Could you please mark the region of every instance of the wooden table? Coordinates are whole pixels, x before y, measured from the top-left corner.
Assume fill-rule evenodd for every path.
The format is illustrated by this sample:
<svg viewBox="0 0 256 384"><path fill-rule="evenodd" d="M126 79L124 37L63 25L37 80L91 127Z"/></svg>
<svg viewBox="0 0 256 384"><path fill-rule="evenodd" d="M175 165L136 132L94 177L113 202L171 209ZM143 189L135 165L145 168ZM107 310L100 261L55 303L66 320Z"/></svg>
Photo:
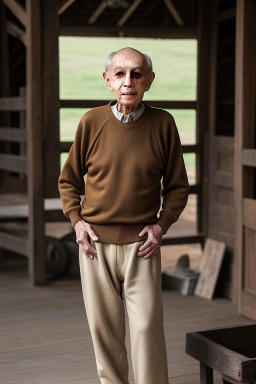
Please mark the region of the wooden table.
<svg viewBox="0 0 256 384"><path fill-rule="evenodd" d="M213 384L213 369L222 374L223 379L223 383L229 383L236 384L241 383L248 384L252 384L256 383L256 324L233 328L220 329L191 333L187 333L186 338L186 353L200 361L200 384Z"/></svg>

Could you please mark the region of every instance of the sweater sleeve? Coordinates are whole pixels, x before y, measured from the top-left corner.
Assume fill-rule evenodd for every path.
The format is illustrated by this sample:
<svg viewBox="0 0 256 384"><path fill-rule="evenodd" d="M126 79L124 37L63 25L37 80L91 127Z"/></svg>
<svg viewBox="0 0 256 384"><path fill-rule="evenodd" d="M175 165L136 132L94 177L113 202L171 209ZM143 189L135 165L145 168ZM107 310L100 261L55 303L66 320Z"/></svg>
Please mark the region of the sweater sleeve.
<svg viewBox="0 0 256 384"><path fill-rule="evenodd" d="M82 120L81 120L78 126L76 133L74 142L71 148L67 159L63 167L63 169L60 175L58 184L64 215L70 218L73 228L77 221L81 220L80 213L80 204L81 196L84 186L84 179L83 177L86 173L85 164L85 160L86 142L84 139L84 132Z"/></svg>
<svg viewBox="0 0 256 384"><path fill-rule="evenodd" d="M187 203L189 192L188 180L183 158L181 143L177 128L173 118L171 115L171 123L169 128L167 137L165 137L164 142L163 154L164 160L163 186L162 193L162 209L157 224L159 224L165 234L170 226L177 221Z"/></svg>

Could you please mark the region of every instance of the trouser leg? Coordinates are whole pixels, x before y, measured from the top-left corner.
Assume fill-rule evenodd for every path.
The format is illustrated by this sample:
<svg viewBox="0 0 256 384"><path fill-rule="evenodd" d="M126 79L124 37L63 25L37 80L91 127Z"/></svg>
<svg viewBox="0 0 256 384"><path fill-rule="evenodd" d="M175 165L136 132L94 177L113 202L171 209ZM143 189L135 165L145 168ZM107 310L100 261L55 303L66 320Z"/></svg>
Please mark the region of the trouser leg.
<svg viewBox="0 0 256 384"><path fill-rule="evenodd" d="M125 247L124 288L125 299L129 321L131 341L132 360L136 384L168 384L168 375L167 358L163 322L163 313L161 283L161 256L160 252L156 255L148 259L137 256L137 252L141 243L125 244Z"/></svg>
<svg viewBox="0 0 256 384"><path fill-rule="evenodd" d="M116 246L111 244L96 243L97 255L92 261L80 251L79 255L82 286L86 311L94 348L98 373L102 384L128 384L128 365L126 348L125 343L125 318L124 305L122 297L122 288L121 283L116 273L116 263L117 253Z"/></svg>

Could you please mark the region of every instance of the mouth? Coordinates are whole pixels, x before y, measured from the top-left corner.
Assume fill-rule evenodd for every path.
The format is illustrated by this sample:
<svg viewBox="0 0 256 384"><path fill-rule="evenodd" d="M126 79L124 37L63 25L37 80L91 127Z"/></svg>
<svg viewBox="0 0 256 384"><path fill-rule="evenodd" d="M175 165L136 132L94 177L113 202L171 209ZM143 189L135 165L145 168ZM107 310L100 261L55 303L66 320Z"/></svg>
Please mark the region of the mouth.
<svg viewBox="0 0 256 384"><path fill-rule="evenodd" d="M123 92L122 95L125 96L133 96L137 94L134 92Z"/></svg>

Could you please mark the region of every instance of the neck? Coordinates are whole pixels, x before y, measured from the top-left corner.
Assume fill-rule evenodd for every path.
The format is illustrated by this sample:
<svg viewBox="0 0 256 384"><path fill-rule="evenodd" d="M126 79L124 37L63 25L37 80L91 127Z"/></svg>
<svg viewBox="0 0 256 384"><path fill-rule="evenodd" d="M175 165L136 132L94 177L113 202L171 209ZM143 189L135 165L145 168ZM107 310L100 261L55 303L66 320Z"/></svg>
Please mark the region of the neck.
<svg viewBox="0 0 256 384"><path fill-rule="evenodd" d="M138 109L139 105L138 103L136 106L128 106L119 104L118 107L119 112L123 113L123 114L127 115L131 113L136 111Z"/></svg>

